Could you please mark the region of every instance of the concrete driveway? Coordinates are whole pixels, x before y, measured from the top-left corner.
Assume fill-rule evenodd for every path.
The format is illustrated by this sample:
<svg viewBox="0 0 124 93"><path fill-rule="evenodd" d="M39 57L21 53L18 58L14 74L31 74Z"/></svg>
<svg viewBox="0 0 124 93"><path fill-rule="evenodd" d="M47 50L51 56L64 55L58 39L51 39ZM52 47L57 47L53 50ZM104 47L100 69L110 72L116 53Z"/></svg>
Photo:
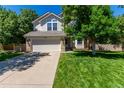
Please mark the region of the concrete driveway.
<svg viewBox="0 0 124 93"><path fill-rule="evenodd" d="M39 58L35 64L31 67L25 70L17 71L8 71L2 75L0 77L0 87L7 87L12 88L10 87L15 87L26 88L24 87L31 88L35 88L33 87L40 88L52 88L53 83L57 66L59 60L60 54L60 52L51 52L50 55L44 56Z"/></svg>

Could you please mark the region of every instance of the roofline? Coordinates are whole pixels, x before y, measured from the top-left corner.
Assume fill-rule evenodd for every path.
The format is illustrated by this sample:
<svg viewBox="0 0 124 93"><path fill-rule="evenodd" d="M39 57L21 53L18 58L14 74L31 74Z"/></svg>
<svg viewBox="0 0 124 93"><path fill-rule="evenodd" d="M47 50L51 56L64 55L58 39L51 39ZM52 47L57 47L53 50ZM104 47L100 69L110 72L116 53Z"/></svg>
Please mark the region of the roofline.
<svg viewBox="0 0 124 93"><path fill-rule="evenodd" d="M60 16L55 14L55 13L46 12L48 13L46 13L33 21L31 22L34 23L40 19L42 19L40 21L46 18L51 15L53 15L59 18L59 19L63 19L60 17L58 17ZM42 18L43 16L44 18ZM44 17L44 16L45 16L46 17Z"/></svg>
<svg viewBox="0 0 124 93"><path fill-rule="evenodd" d="M44 16L50 13L51 12L48 12L44 14L37 18L33 21L31 22L33 23L40 19Z"/></svg>
<svg viewBox="0 0 124 93"><path fill-rule="evenodd" d="M60 19L63 19L57 15L53 13L51 13L49 14L43 18L38 22L40 22L51 15L53 15Z"/></svg>
<svg viewBox="0 0 124 93"><path fill-rule="evenodd" d="M24 38L37 38L42 37L42 38L55 37L68 37L66 35L64 36L24 36Z"/></svg>
<svg viewBox="0 0 124 93"><path fill-rule="evenodd" d="M62 15L64 13L62 12L58 15Z"/></svg>
<svg viewBox="0 0 124 93"><path fill-rule="evenodd" d="M55 31L56 32L54 33L54 31L52 32L48 33L48 31L44 32L40 31L33 31L35 32L32 31L30 32L29 32L23 35L23 37L26 37L24 38L29 37L65 37L67 35L62 31L63 32L59 31ZM39 33L46 33L50 35L45 35L43 36L39 35L41 36L35 35L31 35L28 33L33 33L33 34L38 32ZM53 34L59 33L61 34L56 35L52 35L49 33L52 33Z"/></svg>

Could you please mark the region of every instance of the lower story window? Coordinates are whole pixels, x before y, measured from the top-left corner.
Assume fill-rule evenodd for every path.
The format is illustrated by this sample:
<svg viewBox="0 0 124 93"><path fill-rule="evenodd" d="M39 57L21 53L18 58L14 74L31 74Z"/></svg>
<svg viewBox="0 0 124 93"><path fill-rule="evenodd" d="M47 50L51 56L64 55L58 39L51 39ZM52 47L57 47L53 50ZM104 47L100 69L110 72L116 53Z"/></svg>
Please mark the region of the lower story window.
<svg viewBox="0 0 124 93"><path fill-rule="evenodd" d="M82 44L82 40L77 40L77 44Z"/></svg>

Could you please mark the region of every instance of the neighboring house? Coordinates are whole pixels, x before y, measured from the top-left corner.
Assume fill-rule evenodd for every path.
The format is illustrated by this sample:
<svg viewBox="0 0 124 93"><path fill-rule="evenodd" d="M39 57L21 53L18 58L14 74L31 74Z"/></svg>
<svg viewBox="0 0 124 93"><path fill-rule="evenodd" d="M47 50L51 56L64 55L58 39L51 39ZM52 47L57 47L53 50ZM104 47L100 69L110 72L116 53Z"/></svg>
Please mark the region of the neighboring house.
<svg viewBox="0 0 124 93"><path fill-rule="evenodd" d="M32 31L24 35L24 36L26 39L26 50L29 51L38 52L42 52L59 51L65 51L67 49L71 49L72 44L71 44L69 39L66 36L66 35L63 30L64 30L63 27L62 18L62 14L58 15L57 15L53 13L49 13L49 12L41 16L32 22L34 29L34 31Z"/></svg>

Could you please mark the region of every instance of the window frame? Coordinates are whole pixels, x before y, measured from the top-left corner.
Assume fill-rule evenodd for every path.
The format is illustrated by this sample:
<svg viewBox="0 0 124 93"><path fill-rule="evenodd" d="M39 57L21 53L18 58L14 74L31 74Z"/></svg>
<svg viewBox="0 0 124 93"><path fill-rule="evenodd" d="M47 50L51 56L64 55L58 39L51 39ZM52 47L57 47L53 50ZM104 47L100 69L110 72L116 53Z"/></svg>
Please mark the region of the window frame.
<svg viewBox="0 0 124 93"><path fill-rule="evenodd" d="M47 31L51 31L52 30L51 23L47 23ZM49 26L49 24L50 24L50 25ZM49 30L49 28L50 28L50 29Z"/></svg>
<svg viewBox="0 0 124 93"><path fill-rule="evenodd" d="M47 31L57 31L58 27L58 23L56 19L50 19L52 20L47 20ZM48 26L49 22L51 25L51 30L48 30ZM52 24L56 24L56 30L54 30L54 25Z"/></svg>
<svg viewBox="0 0 124 93"><path fill-rule="evenodd" d="M82 40L77 40L77 44L82 44Z"/></svg>
<svg viewBox="0 0 124 93"><path fill-rule="evenodd" d="M53 23L53 31L57 31L57 23ZM56 24L56 25L55 26L55 24Z"/></svg>

